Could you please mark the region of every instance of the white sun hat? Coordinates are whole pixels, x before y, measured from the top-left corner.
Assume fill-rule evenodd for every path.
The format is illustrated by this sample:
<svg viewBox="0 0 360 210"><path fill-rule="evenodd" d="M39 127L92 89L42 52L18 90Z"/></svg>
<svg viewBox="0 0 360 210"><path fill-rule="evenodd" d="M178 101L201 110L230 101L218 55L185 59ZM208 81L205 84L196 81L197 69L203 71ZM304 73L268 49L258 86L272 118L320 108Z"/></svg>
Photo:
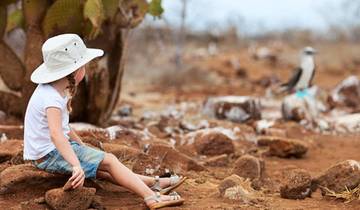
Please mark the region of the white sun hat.
<svg viewBox="0 0 360 210"><path fill-rule="evenodd" d="M105 53L100 49L87 48L82 39L78 35L74 34L62 34L57 36L52 37L45 41L42 47L42 52L44 61L39 67L35 69L31 76L31 81L35 83L47 83L52 82L65 77L84 65L93 59L101 56Z"/></svg>

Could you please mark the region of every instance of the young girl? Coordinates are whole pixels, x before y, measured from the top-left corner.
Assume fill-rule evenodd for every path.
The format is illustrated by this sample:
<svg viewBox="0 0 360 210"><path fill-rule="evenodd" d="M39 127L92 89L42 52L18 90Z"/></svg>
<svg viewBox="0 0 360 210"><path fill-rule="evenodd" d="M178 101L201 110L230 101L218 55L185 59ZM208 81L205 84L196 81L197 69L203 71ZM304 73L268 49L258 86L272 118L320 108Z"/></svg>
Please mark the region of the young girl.
<svg viewBox="0 0 360 210"><path fill-rule="evenodd" d="M138 175L134 173L126 167L112 154L97 150L87 146L83 143L75 131L70 128L69 123L69 114L71 111L71 97L75 95L77 85L81 82L85 75L85 64L95 58L103 55L103 51L99 49L86 48L81 38L75 34L62 34L49 39L42 45L42 50L44 61L31 75L31 80L35 83L39 84L33 93L28 104L25 116L24 125L24 159L29 160L38 168L53 173L73 174L69 179L74 189L83 185L85 178L104 178L114 183L125 187L143 197L146 204L149 208L154 209L172 205L181 205L184 201L179 195L174 192L169 195L164 195L179 186L186 179L176 176L168 178L150 177Z"/></svg>

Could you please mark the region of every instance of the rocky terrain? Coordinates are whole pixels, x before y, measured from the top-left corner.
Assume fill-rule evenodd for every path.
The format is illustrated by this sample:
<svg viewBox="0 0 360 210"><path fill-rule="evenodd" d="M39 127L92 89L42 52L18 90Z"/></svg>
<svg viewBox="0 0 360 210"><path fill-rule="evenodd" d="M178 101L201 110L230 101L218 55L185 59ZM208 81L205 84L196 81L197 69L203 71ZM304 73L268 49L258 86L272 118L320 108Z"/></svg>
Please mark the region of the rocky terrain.
<svg viewBox="0 0 360 210"><path fill-rule="evenodd" d="M177 74L178 83L172 86L159 83L144 84L142 80L128 75L124 79L121 101L108 126L102 128L84 123L73 122L71 125L88 145L114 154L122 162L138 174L168 176L174 173L188 177L187 181L176 190L186 200L184 205L173 209L360 209L360 152L358 104L360 97L358 73L344 71L341 75L328 73L325 67L320 67L319 72L327 76L314 78L318 89L311 99L324 105L324 109L315 106L315 115L308 115L309 110L308 106L291 107L296 111L291 112L295 117L289 121L284 121L281 109L285 95L277 95L275 89L280 81L285 81L291 71L291 65L272 59L259 59L244 51L186 58L192 68ZM78 190L70 191L63 187L69 177L40 171L22 160L22 122L5 115L1 116L0 171L0 209L144 209L145 206L141 198L123 188L102 180L87 180L84 188ZM351 75L349 82L340 83Z"/></svg>

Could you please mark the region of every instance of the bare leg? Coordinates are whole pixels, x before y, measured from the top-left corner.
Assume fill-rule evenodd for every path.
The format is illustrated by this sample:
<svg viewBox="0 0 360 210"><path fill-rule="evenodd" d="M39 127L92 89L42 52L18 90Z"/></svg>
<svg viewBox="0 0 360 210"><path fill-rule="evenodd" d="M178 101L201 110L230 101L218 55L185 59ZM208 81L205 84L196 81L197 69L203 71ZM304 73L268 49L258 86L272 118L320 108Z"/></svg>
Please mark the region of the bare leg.
<svg viewBox="0 0 360 210"><path fill-rule="evenodd" d="M114 184L118 185L118 183L114 179L109 172L106 171L98 170L97 175L97 177L103 178L109 181ZM153 177L145 176L137 174L134 175L137 175L147 186L151 186L155 184L155 178ZM160 187L170 186L170 179L168 178L160 178Z"/></svg>
<svg viewBox="0 0 360 210"><path fill-rule="evenodd" d="M105 153L105 156L99 167L100 170L109 172L110 173L112 177L118 184L123 186L134 192L144 198L148 196L154 195L154 192L137 176L129 169L121 163L118 160L113 154Z"/></svg>

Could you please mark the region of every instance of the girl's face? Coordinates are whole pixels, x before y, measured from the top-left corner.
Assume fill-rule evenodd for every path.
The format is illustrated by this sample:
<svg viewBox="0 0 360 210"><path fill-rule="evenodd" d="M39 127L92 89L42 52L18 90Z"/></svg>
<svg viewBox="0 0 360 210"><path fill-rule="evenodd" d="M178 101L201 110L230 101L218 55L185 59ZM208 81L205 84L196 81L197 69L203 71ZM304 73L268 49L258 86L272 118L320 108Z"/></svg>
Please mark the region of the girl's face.
<svg viewBox="0 0 360 210"><path fill-rule="evenodd" d="M85 65L81 67L76 71L75 76L74 75L76 85L77 85L82 81L85 76L85 74L86 70Z"/></svg>

